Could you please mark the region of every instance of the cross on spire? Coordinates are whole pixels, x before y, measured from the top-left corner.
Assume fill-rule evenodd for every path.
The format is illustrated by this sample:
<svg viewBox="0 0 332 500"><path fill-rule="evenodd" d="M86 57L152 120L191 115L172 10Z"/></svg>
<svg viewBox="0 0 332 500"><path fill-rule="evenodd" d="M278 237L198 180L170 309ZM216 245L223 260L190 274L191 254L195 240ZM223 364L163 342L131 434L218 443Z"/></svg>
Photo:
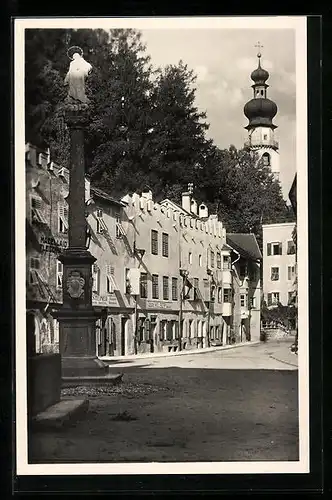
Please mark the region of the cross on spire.
<svg viewBox="0 0 332 500"><path fill-rule="evenodd" d="M263 48L263 45L260 44L260 42L256 42L258 43L254 46L257 48L258 48L258 50L257 57L259 58L261 57L261 53L260 49Z"/></svg>

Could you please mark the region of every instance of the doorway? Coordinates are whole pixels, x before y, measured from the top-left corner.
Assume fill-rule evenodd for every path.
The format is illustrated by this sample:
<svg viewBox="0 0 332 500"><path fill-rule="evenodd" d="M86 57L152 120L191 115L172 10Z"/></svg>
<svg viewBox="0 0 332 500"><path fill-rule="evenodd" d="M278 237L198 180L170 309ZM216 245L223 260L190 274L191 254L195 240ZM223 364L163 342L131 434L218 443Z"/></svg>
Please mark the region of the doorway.
<svg viewBox="0 0 332 500"><path fill-rule="evenodd" d="M122 317L121 320L121 356L125 356L127 353L127 348L128 328L128 318L124 317Z"/></svg>
<svg viewBox="0 0 332 500"><path fill-rule="evenodd" d="M150 352L153 353L156 340L157 326L157 316L151 316L149 328L149 336L150 348Z"/></svg>

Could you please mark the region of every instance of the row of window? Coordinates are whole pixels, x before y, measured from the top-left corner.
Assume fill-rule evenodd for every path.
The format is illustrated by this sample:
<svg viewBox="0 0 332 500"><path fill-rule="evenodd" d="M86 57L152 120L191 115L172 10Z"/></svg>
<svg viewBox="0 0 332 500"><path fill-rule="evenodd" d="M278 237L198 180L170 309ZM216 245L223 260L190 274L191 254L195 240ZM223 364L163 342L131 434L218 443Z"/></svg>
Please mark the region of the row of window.
<svg viewBox="0 0 332 500"><path fill-rule="evenodd" d="M30 214L30 218L31 222L36 222L42 224L47 224L47 221L42 211L42 199L37 197L31 197L31 203L30 207L31 211ZM58 203L58 232L64 234L68 233L68 206L64 203Z"/></svg>
<svg viewBox="0 0 332 500"><path fill-rule="evenodd" d="M170 287L170 278L167 276L162 276L162 300L168 300L177 301L179 296L178 293L178 277L171 277L171 290ZM217 292L217 298L218 302L230 303L232 299L232 292L230 288L226 288L211 286L211 300L215 301ZM113 293L116 288L114 276L114 267L106 264L106 293ZM140 298L149 298L148 287L148 277L147 273L140 273ZM94 264L92 273L93 281L92 290L98 294L100 293L100 270L98 266ZM193 281L192 292L186 298L193 300L198 300L201 298L199 290L199 279L194 277ZM159 299L159 275L152 274L152 299ZM63 268L63 264L57 260L56 284L57 288L62 288ZM35 271L40 269L40 258L30 258L30 270ZM203 279L204 288L209 288L209 283L208 279ZM34 283L33 273L30 273L30 284ZM126 284L126 292L130 293L129 287Z"/></svg>
<svg viewBox="0 0 332 500"><path fill-rule="evenodd" d="M202 320L196 320L190 319L186 322L182 322L183 337L188 338L197 338L206 337L207 329L207 322ZM179 322L175 320L161 320L160 322L159 337L160 341L174 341L179 339ZM139 318L137 328L138 339L140 342L144 341L148 341L153 338L157 324L157 317L151 317L150 321L145 318ZM223 325L215 325L217 326L210 325L210 340L222 340L223 332Z"/></svg>
<svg viewBox="0 0 332 500"><path fill-rule="evenodd" d="M156 230L151 230L151 253L154 255L158 255L159 250L158 241L158 231ZM169 235L163 231L162 236L162 256L167 257L169 256Z"/></svg>
<svg viewBox="0 0 332 500"><path fill-rule="evenodd" d="M270 242L272 243L267 243L267 256L282 255L283 249L283 244L280 242ZM289 240L288 242L287 240L287 246L286 251L287 255L295 254L296 248L293 240Z"/></svg>
<svg viewBox="0 0 332 500"><path fill-rule="evenodd" d="M279 267L271 267L271 272L270 277L271 281L279 281L280 277ZM293 281L295 278L295 266L287 266L287 277L288 281Z"/></svg>
<svg viewBox="0 0 332 500"><path fill-rule="evenodd" d="M174 277L171 278L171 291L170 288L170 278L167 276L162 276L162 300L178 301L178 278ZM212 285L210 295L211 301L215 301L217 297L218 303L231 303L232 299L232 292L231 288L224 288ZM106 264L106 292L110 294L113 293L116 287L114 277L114 267ZM148 298L148 277L147 273L140 273L140 298ZM93 265L93 281L92 290L98 294L100 293L100 270L97 265ZM192 283L193 283L192 292L186 298L193 300L198 300L201 298L199 290L199 278L193 278ZM159 299L159 276L153 273L152 278L152 299ZM63 264L57 260L56 284L58 289L62 287L63 269ZM30 270L40 270L40 258L30 258ZM241 294L240 299L241 307L248 307L248 294ZM203 279L204 288L209 288L209 283L208 279ZM251 299L251 307L255 307L254 300L254 296ZM30 274L30 284L33 284L33 274ZM126 292L131 292L127 288Z"/></svg>
<svg viewBox="0 0 332 500"><path fill-rule="evenodd" d="M280 293L278 292L272 292L267 294L267 304L268 306L277 305L279 302L280 304ZM291 291L289 292L288 293L288 304L293 304L296 296L296 292L295 291Z"/></svg>
<svg viewBox="0 0 332 500"><path fill-rule="evenodd" d="M48 224L42 212L42 199L37 197L31 197L31 222L37 222L43 224ZM68 205L62 202L58 202L58 233L64 234L68 234ZM103 209L98 209L96 213L97 224L96 225L96 230L97 234L102 234L108 231L108 229L103 217ZM116 212L114 216L116 224L115 225L115 234L116 238L121 238L123 233L121 224L120 213Z"/></svg>

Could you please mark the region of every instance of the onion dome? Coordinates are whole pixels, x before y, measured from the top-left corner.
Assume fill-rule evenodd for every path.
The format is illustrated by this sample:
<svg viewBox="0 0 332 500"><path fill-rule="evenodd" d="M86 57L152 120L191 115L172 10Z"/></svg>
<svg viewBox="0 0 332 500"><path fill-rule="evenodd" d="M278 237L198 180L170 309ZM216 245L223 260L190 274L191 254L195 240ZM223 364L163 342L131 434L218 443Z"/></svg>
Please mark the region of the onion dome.
<svg viewBox="0 0 332 500"><path fill-rule="evenodd" d="M245 104L244 109L244 113L250 122L246 128L251 128L257 126L263 125L275 128L277 127L272 123L272 119L274 118L277 113L277 106L274 102L267 98L254 98Z"/></svg>
<svg viewBox="0 0 332 500"><path fill-rule="evenodd" d="M270 127L275 130L276 126L271 122L277 113L277 106L274 102L267 98L267 90L268 86L265 81L269 78L269 73L261 67L260 58L261 60L261 54L260 51L257 55L258 59L258 67L251 74L251 78L254 82L254 85L252 85L254 97L244 105L244 113L250 123L244 128L249 129L260 126ZM261 47L259 43L258 45L259 49Z"/></svg>
<svg viewBox="0 0 332 500"><path fill-rule="evenodd" d="M255 83L256 84L265 84L266 81L269 77L269 72L261 68L260 61L260 56L259 59L258 68L254 70L251 74L251 78Z"/></svg>

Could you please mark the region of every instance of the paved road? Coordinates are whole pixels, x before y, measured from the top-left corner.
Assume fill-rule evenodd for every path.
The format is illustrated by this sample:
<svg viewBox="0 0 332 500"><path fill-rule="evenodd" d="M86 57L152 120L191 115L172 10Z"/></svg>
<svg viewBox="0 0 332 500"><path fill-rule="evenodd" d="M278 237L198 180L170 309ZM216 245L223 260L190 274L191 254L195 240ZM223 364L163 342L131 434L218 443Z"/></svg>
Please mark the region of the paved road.
<svg viewBox="0 0 332 500"><path fill-rule="evenodd" d="M220 369L236 369L283 370L287 369L292 370L297 370L298 357L290 352L290 343L283 341L274 341L274 342L246 345L229 349L176 356L169 355L164 357L147 357L135 360L131 358L124 361L111 362L109 365L123 372L123 368L144 366L146 368L168 367L191 368Z"/></svg>
<svg viewBox="0 0 332 500"><path fill-rule="evenodd" d="M89 389L90 409L85 418L73 427L54 433L35 433L30 438L30 462L132 462L227 461L298 460L298 422L297 371L295 366L272 358L287 359L289 346L284 343L254 345L227 350L191 355L147 359L114 363L114 370L124 372L124 384L106 391Z"/></svg>

